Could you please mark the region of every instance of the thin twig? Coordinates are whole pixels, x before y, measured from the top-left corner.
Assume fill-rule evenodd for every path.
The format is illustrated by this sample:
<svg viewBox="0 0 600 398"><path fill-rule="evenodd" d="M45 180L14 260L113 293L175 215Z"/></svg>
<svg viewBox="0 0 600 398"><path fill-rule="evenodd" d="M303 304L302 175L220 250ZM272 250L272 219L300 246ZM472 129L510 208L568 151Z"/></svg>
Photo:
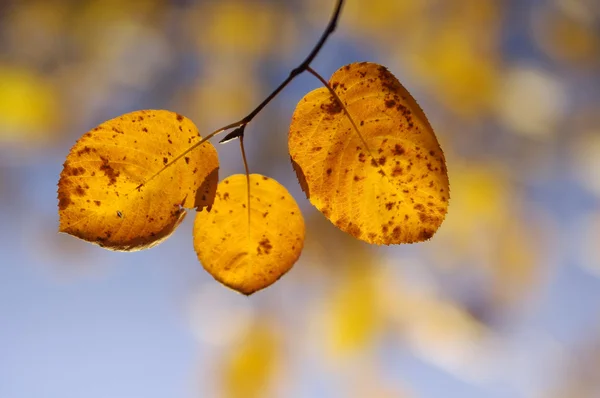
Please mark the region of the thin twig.
<svg viewBox="0 0 600 398"><path fill-rule="evenodd" d="M264 100L251 112L246 116L238 121L227 125L216 130L192 146L172 160L147 180L135 188L138 190L177 161L196 148L216 135L227 130L237 128L225 136L220 142L224 143L243 136L244 132L244 127L269 103L293 80L302 73L308 70L310 64L318 54L331 34L335 31L337 26L344 0L337 0L335 7L328 24L318 42L309 54L299 66L292 70L287 78Z"/></svg>
<svg viewBox="0 0 600 398"><path fill-rule="evenodd" d="M301 64L290 72L289 76L259 105L255 109L242 119L235 123L232 123L230 128L236 127L247 124L269 103L293 80L299 75L304 72L309 68L310 64L318 54L329 37L335 30L340 16L344 0L337 0L336 6L327 26L318 42L309 54ZM235 130L220 141L223 143L239 137L241 132Z"/></svg>

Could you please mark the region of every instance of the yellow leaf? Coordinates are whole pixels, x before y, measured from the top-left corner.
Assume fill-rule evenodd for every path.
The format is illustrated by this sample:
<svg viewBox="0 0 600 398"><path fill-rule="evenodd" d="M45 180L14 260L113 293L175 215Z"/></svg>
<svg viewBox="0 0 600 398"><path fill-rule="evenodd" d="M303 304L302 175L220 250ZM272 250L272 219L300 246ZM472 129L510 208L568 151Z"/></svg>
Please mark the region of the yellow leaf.
<svg viewBox="0 0 600 398"><path fill-rule="evenodd" d="M0 143L11 142L22 142L28 145L43 144L49 141L52 137L51 133L60 120L59 93L54 86L32 71L22 68L12 67L0 64Z"/></svg>
<svg viewBox="0 0 600 398"><path fill-rule="evenodd" d="M231 346L231 350L225 354L223 362L220 367L219 378L221 382L221 397L226 398L258 398L270 396L269 393L282 370L283 364L281 339L276 330L269 322L264 322L255 324L238 343Z"/></svg>
<svg viewBox="0 0 600 398"><path fill-rule="evenodd" d="M61 173L58 188L60 231L113 250L137 250L154 246L168 237L183 219L186 213L183 208L199 208L210 205L214 199L218 178L218 157L215 149L208 141L151 179L158 172L171 160L201 139L198 130L190 120L176 113L163 110L143 110L130 113L103 123L82 136L70 151Z"/></svg>
<svg viewBox="0 0 600 398"><path fill-rule="evenodd" d="M197 213L194 228L194 247L203 266L214 278L225 285L242 293L249 295L272 284L290 269L299 257L304 244L305 228L303 217L298 206L293 198L284 187L274 180L258 174L250 174L250 197L248 201L248 187L246 175L239 174L231 176L219 183L214 203L210 211L205 210Z"/></svg>
<svg viewBox="0 0 600 398"><path fill-rule="evenodd" d="M332 354L342 356L363 350L376 340L381 329L383 318L380 308L372 269L368 268L370 260L359 255L356 261L363 261L365 264L351 264L342 279L333 291L329 300L325 316L321 323L327 326L327 332L325 336L328 340L327 348L331 350Z"/></svg>
<svg viewBox="0 0 600 398"><path fill-rule="evenodd" d="M445 158L427 118L412 96L385 67L371 63L355 63L343 67L334 73L329 83L343 103L343 109L327 88L319 88L306 95L296 107L289 133L289 149L293 164L303 189L313 205L340 229L366 242L378 244L393 244L419 242L431 238L441 224L447 211L449 187Z"/></svg>

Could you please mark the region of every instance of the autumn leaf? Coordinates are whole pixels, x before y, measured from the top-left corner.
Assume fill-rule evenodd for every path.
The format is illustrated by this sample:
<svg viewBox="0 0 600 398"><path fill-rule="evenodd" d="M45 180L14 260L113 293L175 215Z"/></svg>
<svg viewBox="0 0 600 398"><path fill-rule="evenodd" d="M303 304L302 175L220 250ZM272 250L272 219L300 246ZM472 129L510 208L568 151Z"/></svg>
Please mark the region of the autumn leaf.
<svg viewBox="0 0 600 398"><path fill-rule="evenodd" d="M169 162L201 139L196 127L190 120L176 113L163 110L143 110L130 113L103 123L82 136L73 147L68 155L58 183L59 214L60 224L59 230L109 249L128 251L152 247L167 238L183 219L186 213L184 208L200 208L211 205L217 187L219 165L216 151L212 144L206 142L158 174Z"/></svg>
<svg viewBox="0 0 600 398"><path fill-rule="evenodd" d="M292 267L299 257L304 244L305 228L303 217L297 204L285 188L273 179L257 174L250 174L249 199L247 179L246 175L237 174L229 177L219 183L214 203L210 211L204 210L197 213L194 228L194 246L200 261L205 269L218 281L229 287L247 295L270 285L276 281Z"/></svg>
<svg viewBox="0 0 600 398"><path fill-rule="evenodd" d="M319 88L306 95L298 104L291 123L288 142L291 159L303 189L313 205L340 229L366 242L385 245L423 241L432 237L441 224L447 212L449 193L449 185L444 156L433 131L424 113L411 95L385 67L371 63L354 63L341 68L331 76L329 84L343 103L343 108L327 88Z"/></svg>

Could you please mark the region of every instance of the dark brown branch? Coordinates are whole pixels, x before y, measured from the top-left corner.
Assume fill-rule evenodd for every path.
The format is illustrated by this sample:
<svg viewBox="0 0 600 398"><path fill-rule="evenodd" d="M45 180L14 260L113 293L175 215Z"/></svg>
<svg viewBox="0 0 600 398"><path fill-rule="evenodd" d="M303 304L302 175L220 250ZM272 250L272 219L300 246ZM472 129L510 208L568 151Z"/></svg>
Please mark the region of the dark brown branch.
<svg viewBox="0 0 600 398"><path fill-rule="evenodd" d="M190 147L185 151L167 164L147 180L136 187L137 190L153 179L181 158L218 134L230 129L235 128L220 141L221 144L238 138L243 137L246 125L269 103L294 79L309 68L311 63L318 54L329 37L335 31L340 15L344 0L337 0L334 11L325 30L316 45L305 59L299 66L292 70L287 78L263 101L250 113L242 119L238 121L217 129Z"/></svg>
<svg viewBox="0 0 600 398"><path fill-rule="evenodd" d="M260 104L254 110L241 120L220 129L222 131L248 124L265 106L269 103L293 80L299 75L307 70L311 63L318 54L329 37L335 31L340 15L344 0L337 0L336 6L327 26L321 37L313 49L301 64L290 72L289 76ZM243 135L244 129L236 129L224 137L220 142L224 143L239 137Z"/></svg>

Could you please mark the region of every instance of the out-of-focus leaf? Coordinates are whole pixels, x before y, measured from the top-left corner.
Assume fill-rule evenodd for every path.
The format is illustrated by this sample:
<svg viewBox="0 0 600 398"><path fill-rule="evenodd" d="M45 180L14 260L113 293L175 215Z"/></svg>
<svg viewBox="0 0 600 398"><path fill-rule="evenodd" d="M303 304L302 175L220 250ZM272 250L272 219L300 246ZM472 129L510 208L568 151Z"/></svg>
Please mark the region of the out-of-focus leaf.
<svg viewBox="0 0 600 398"><path fill-rule="evenodd" d="M59 118L59 112L58 93L55 87L42 77L29 70L17 67L13 67L0 64L0 142L22 142L32 145L39 144L48 141L49 136L48 132L55 128Z"/></svg>
<svg viewBox="0 0 600 398"><path fill-rule="evenodd" d="M277 374L281 370L281 350L279 337L267 322L263 325L256 325L244 336L239 344L233 345L231 351L225 355L219 377L223 398L262 398L267 397Z"/></svg>
<svg viewBox="0 0 600 398"><path fill-rule="evenodd" d="M325 326L327 333L327 346L333 356L341 356L358 352L368 347L377 340L378 334L381 330L384 315L381 311L381 306L373 273L368 264L350 264L345 265L350 268L344 271L343 280L338 283L335 289L328 298L329 303L321 321ZM368 260L364 255L358 255L355 261Z"/></svg>

